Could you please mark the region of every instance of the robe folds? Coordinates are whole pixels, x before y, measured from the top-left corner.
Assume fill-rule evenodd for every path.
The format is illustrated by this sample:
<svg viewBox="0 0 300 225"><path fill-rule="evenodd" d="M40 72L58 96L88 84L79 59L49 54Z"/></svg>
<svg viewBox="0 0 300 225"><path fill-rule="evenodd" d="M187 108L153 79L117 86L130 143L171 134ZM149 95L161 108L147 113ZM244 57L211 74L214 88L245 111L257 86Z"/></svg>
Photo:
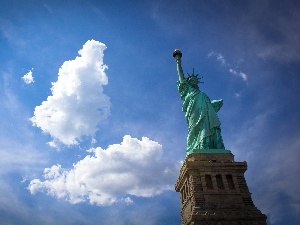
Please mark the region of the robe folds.
<svg viewBox="0 0 300 225"><path fill-rule="evenodd" d="M215 100L211 102L208 96L203 92L191 86L186 79L182 82L178 81L177 84L181 99L183 100L182 110L185 114L186 119L188 127L187 148L187 152L191 153L196 149L225 149L221 135L220 121L217 115L217 111L222 107L222 100Z"/></svg>

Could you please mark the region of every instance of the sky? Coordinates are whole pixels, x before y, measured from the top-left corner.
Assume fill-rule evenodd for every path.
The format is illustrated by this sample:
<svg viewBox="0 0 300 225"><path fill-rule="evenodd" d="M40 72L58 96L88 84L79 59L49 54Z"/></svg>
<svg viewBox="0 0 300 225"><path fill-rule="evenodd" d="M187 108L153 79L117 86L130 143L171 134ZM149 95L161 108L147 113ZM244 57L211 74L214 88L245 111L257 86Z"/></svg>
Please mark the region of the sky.
<svg viewBox="0 0 300 225"><path fill-rule="evenodd" d="M299 107L300 85L300 1L256 0L235 1L171 0L92 1L0 0L0 7L0 161L0 225L77 225L81 224L148 225L170 225L181 224L179 194L173 190L182 162L185 158L187 127L176 83L178 77L172 52L177 48L183 52L182 65L185 75L194 71L204 78L199 88L212 99L223 99L223 107L218 113L220 120L225 147L233 153L237 162L247 161L248 167L245 177L255 204L267 217L267 225L296 225L300 222L299 166L300 154Z"/></svg>

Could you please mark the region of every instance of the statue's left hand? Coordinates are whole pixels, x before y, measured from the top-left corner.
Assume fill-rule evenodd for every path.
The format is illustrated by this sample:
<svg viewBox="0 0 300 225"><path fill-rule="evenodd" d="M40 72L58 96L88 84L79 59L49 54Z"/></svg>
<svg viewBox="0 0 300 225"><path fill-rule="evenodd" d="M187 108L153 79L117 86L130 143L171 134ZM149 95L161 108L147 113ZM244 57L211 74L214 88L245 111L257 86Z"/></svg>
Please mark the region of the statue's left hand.
<svg viewBox="0 0 300 225"><path fill-rule="evenodd" d="M213 100L211 103L216 112L218 112L221 108L223 105L223 100L221 99L219 100Z"/></svg>

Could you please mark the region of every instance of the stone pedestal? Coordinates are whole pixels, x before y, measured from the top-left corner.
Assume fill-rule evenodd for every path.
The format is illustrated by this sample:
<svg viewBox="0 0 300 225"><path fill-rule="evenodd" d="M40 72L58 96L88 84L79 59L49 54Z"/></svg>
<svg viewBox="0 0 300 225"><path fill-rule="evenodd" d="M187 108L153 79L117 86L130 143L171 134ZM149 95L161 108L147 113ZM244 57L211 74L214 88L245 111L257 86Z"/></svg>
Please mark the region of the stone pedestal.
<svg viewBox="0 0 300 225"><path fill-rule="evenodd" d="M175 185L175 190L180 193L181 211L182 225L266 225L266 215L262 214L260 210L256 208L253 202L245 179L244 174L247 169L247 162L235 162L232 153L192 153L187 156L182 166L179 176Z"/></svg>

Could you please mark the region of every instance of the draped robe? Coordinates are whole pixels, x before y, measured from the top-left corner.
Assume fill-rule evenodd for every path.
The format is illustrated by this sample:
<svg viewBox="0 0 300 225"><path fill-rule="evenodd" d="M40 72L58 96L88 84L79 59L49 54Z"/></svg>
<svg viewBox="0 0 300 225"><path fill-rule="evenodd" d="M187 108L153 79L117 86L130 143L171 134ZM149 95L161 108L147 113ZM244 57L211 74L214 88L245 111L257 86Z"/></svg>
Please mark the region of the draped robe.
<svg viewBox="0 0 300 225"><path fill-rule="evenodd" d="M222 100L215 100L211 102L208 96L203 92L193 87L192 87L185 78L183 82L178 81L177 84L180 96L183 101L182 111L185 112L185 116L187 121L188 127L187 148L187 152L190 153L197 149L225 149L221 135L220 121L217 115L217 110L218 112L222 105Z"/></svg>

